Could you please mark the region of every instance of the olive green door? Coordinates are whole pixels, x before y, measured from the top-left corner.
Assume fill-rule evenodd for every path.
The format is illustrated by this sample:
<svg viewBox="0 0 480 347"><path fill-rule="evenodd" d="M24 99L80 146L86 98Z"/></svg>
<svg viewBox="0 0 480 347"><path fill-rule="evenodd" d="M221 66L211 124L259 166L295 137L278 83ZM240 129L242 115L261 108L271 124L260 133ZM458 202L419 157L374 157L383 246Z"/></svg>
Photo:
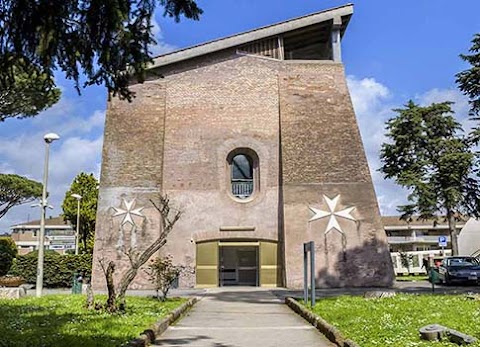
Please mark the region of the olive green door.
<svg viewBox="0 0 480 347"><path fill-rule="evenodd" d="M281 267L279 263L278 256L278 244L275 242L260 242L260 287L276 287L280 286L281 281Z"/></svg>
<svg viewBox="0 0 480 347"><path fill-rule="evenodd" d="M219 246L243 247L252 246L252 242L221 242L215 241L211 242L198 243L197 248L196 261L197 265L196 272L196 286L200 288L211 287L215 287L219 286ZM281 267L278 258L278 244L275 242L269 242L263 241L255 244L259 245L259 284L263 287L276 287L280 286L281 280Z"/></svg>
<svg viewBox="0 0 480 347"><path fill-rule="evenodd" d="M218 249L218 241L213 242L197 243L196 262L197 265L196 270L196 286L200 288L211 287L218 287L218 262L219 258Z"/></svg>

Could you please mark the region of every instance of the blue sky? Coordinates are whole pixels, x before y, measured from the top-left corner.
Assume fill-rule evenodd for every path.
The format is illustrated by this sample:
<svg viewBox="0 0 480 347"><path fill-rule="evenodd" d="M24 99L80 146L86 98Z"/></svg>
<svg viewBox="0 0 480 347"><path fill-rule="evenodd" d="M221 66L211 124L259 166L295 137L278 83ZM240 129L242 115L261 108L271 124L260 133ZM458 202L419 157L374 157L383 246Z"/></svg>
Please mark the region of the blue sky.
<svg viewBox="0 0 480 347"><path fill-rule="evenodd" d="M384 139L384 121L392 116L391 109L399 106L411 99L423 104L448 100L456 102L455 108L458 118L468 127L467 115L468 107L466 99L456 90L454 74L468 67L457 56L468 50L473 34L480 31L480 0L359 0L355 5L355 12L343 41L343 58L350 88L382 213L394 214L397 205L405 201L405 193L391 182L385 182L376 170L379 166L378 151ZM64 195L75 175L81 171L94 172L98 177L100 168L106 93L102 87L90 87L77 96L72 83L57 73L57 82L64 92L60 103L33 119L8 120L0 124L0 172L21 174L40 181L42 177L44 148L42 137L47 132L58 132L63 138L52 145L50 182L49 189L51 196L49 203L55 207L49 214L56 215L61 212L61 205ZM336 0L319 1L311 0L203 0L198 2L205 12L199 22L183 20L178 24L163 16L160 8L156 16L155 32L159 42L152 50L159 54L329 8L342 5L347 2ZM22 206L13 209L0 220L0 233L7 231L10 225L39 218L40 209Z"/></svg>

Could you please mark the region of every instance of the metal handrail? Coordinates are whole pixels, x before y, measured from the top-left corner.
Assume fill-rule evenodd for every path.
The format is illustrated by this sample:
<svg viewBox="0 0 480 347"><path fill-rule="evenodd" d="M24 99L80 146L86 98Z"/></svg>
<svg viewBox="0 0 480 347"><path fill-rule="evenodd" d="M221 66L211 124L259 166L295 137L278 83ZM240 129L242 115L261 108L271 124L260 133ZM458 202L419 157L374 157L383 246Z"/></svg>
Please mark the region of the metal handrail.
<svg viewBox="0 0 480 347"><path fill-rule="evenodd" d="M253 179L232 179L231 183L232 187L232 194L237 197L241 198L245 198L250 196L253 192L254 184Z"/></svg>

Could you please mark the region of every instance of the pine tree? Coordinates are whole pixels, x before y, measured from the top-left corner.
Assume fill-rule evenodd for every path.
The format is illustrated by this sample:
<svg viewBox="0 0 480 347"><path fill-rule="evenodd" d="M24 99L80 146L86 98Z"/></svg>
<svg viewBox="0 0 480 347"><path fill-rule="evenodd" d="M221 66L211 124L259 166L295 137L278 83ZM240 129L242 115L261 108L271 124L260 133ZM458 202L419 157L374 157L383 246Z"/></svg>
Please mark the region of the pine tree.
<svg viewBox="0 0 480 347"><path fill-rule="evenodd" d="M468 141L463 134L460 124L454 118L450 102L445 102L422 107L411 101L402 109L396 109L397 116L387 121L387 136L390 141L382 145L381 158L383 165L379 170L384 174L385 178L394 179L396 183L408 189L409 193L408 198L410 204L398 207L403 219L410 220L415 214L420 219L437 218L444 215L448 223L452 245L452 251L454 255L458 254L458 232L456 228L456 222L461 215L479 217L480 195L480 188L479 183L474 174L475 156Z"/></svg>

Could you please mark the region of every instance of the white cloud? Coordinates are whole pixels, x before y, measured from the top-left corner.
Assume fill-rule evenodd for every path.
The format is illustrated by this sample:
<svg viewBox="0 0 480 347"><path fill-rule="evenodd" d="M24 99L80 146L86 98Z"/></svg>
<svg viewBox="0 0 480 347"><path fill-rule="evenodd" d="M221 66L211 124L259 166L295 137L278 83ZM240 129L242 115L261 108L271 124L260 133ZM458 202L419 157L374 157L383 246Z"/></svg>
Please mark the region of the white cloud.
<svg viewBox="0 0 480 347"><path fill-rule="evenodd" d="M440 89L437 88L430 90L423 94L417 95L414 100L423 106L429 105L433 103L440 103L446 101L453 102L452 109L455 113L456 118L462 125L463 129L468 133L473 127L478 125L478 122L471 120L468 115L470 106L469 108L468 98L464 95L457 89Z"/></svg>
<svg viewBox="0 0 480 347"><path fill-rule="evenodd" d="M452 108L457 115L462 118L468 116L469 105L468 102L468 98L464 95L457 89L441 89L435 88L430 90L423 94L418 95L414 98L423 106L429 105L433 103L438 103L446 101L454 102Z"/></svg>
<svg viewBox="0 0 480 347"><path fill-rule="evenodd" d="M393 97L392 93L389 88L372 78L359 79L354 76L349 76L347 80L352 100L359 125L362 138L369 164L371 173L382 215L392 215L397 214L397 206L406 203L406 192L400 187L394 184L394 182L385 180L382 174L377 170L382 166L379 158L381 145L386 141L385 132L385 122L394 115L391 109L396 107L391 101Z"/></svg>
<svg viewBox="0 0 480 347"><path fill-rule="evenodd" d="M393 109L405 104L408 99L397 101L393 92L386 86L372 78L359 79L354 76L349 76L347 80L367 155L372 177L375 187L382 215L398 214L397 206L407 203L407 191L403 189L390 180L385 180L378 170L382 166L379 158L381 145L387 140L385 136L385 122L390 118L395 116ZM458 120L462 124L464 129L468 130L472 125L472 121L468 120L468 111L469 107L467 98L455 89L444 89L434 88L422 94L415 95L412 99L421 105L428 105L445 101L455 102L452 108Z"/></svg>
<svg viewBox="0 0 480 347"><path fill-rule="evenodd" d="M359 114L363 115L367 114L373 110L377 110L383 107L383 103L391 96L390 90L385 86L377 81L373 78L358 79L354 76L348 76L347 80L355 110Z"/></svg>
<svg viewBox="0 0 480 347"><path fill-rule="evenodd" d="M391 107L389 103L391 99L391 91L384 85L371 78L358 79L353 76L348 76L347 81L355 111L359 124L365 148L369 158L373 159L373 155L379 153L380 146L385 140L385 121L392 116Z"/></svg>
<svg viewBox="0 0 480 347"><path fill-rule="evenodd" d="M158 22L155 18L152 18L152 33L155 37L156 43L149 46L149 50L154 57L157 56L171 52L179 48L173 45L172 45L165 42L164 36L160 26Z"/></svg>
<svg viewBox="0 0 480 347"><path fill-rule="evenodd" d="M100 168L105 112L98 110L93 111L90 115L85 115L88 101L75 101L68 97L63 97L59 103L47 111L32 119L14 120L15 128L13 132L0 136L0 172L17 174L42 182L45 150L44 134L48 132L56 132L61 136L60 140L54 142L50 145L49 178L48 188L49 192L49 204L54 206L54 210L48 210L49 215L55 216L61 213L61 205L65 193L75 176L82 171L92 172L98 177ZM28 220L39 219L41 212L37 209L32 209L28 206L20 206L12 209L0 220L0 233L7 231L10 225Z"/></svg>
<svg viewBox="0 0 480 347"><path fill-rule="evenodd" d="M32 126L40 130L49 132L54 131L64 136L69 135L73 133L78 134L86 134L97 128L103 128L105 117L105 110L96 110L90 115L85 115L85 106L86 100L80 100L67 97L62 97L60 101L52 107L33 119L25 120L21 122L30 121Z"/></svg>

